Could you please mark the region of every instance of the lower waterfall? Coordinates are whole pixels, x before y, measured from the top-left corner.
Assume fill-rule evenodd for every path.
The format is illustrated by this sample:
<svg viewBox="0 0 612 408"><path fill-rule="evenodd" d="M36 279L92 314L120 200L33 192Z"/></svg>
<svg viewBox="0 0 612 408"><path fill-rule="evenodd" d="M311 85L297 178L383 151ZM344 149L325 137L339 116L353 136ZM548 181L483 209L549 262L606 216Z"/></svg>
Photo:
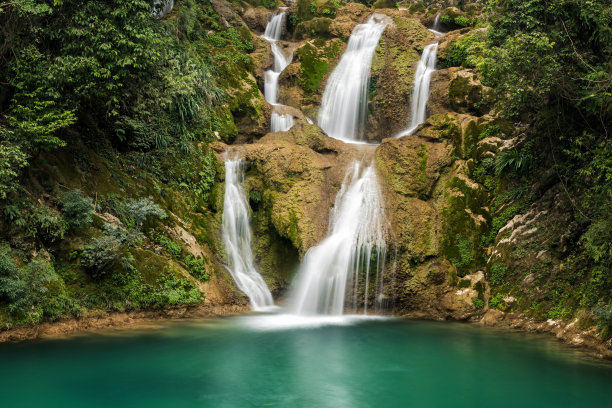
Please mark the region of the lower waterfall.
<svg viewBox="0 0 612 408"><path fill-rule="evenodd" d="M255 268L251 246L251 232L249 220L249 206L241 184L244 178L242 160L236 158L232 159L228 157L225 161L225 183L224 206L222 221L223 229L223 235L228 263L227 268L234 279L239 289L247 295L254 310L260 310L274 305L272 296L265 282Z"/></svg>
<svg viewBox="0 0 612 408"><path fill-rule="evenodd" d="M323 314L334 315L341 315L346 307L356 311L363 302L363 312L367 314L370 289L374 284L376 297L373 304L378 305L379 295L382 294L384 263L387 251L384 233L385 221L380 190L373 165L364 169L357 161L348 168L344 181L335 201L335 205L330 217L329 234L320 244L308 250L298 273L297 285L291 301L290 309L293 313L307 315ZM350 299L345 299L347 293L352 295Z"/></svg>

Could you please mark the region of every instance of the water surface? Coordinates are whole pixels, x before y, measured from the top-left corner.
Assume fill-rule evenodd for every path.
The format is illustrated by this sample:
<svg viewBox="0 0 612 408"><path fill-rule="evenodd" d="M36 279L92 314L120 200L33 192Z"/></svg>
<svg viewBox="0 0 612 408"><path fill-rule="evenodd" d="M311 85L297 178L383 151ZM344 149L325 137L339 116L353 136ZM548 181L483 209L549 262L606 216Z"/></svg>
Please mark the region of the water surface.
<svg viewBox="0 0 612 408"><path fill-rule="evenodd" d="M35 341L15 344L0 344L1 394L2 407L335 407L607 407L612 406L612 365L594 361L551 340L454 323L419 322L391 319L328 318L324 320L276 316L249 316L205 321L168 323L158 330L133 330L63 339Z"/></svg>

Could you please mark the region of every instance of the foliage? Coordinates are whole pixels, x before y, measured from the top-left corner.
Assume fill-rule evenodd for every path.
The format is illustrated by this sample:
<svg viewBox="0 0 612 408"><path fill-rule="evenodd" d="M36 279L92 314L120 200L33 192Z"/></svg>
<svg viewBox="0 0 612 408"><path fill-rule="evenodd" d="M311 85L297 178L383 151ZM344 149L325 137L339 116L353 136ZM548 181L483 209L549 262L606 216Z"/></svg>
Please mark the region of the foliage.
<svg viewBox="0 0 612 408"><path fill-rule="evenodd" d="M478 298L472 298L472 302L475 308L478 309L482 309L484 306L484 302L482 299Z"/></svg>
<svg viewBox="0 0 612 408"><path fill-rule="evenodd" d="M455 240L455 244L457 248L459 255L459 259L454 258L450 260L454 265L460 268L468 266L474 261L473 248L473 244L470 240L463 237L459 235L456 235Z"/></svg>
<svg viewBox="0 0 612 408"><path fill-rule="evenodd" d="M206 281L210 279L210 277L207 272L205 264L203 260L195 258L191 255L187 255L184 259L184 263L187 265L189 273L198 280L202 281Z"/></svg>
<svg viewBox="0 0 612 408"><path fill-rule="evenodd" d="M525 173L532 167L533 158L531 154L515 148L498 154L495 160L495 172L497 176L502 175L505 171L509 170L519 174Z"/></svg>
<svg viewBox="0 0 612 408"><path fill-rule="evenodd" d="M98 279L110 272L115 264L120 260L122 253L122 243L118 238L106 235L101 237L93 239L92 243L85 246L81 252L81 264L92 277Z"/></svg>
<svg viewBox="0 0 612 408"><path fill-rule="evenodd" d="M128 200L124 205L129 218L128 224L134 227L138 231L140 231L145 221L150 218L157 219L164 219L167 215L163 209L153 201L152 197L147 197L145 198Z"/></svg>
<svg viewBox="0 0 612 408"><path fill-rule="evenodd" d="M39 257L32 260L22 267L18 268L11 258L11 253L9 247L0 247L0 299L4 299L8 304L8 311L17 323L38 323L45 317L54 319L68 312L74 311L75 307L70 299L65 296L55 270L49 262Z"/></svg>
<svg viewBox="0 0 612 408"><path fill-rule="evenodd" d="M602 329L606 328L611 329L612 327L612 304L609 304L605 306L600 306L595 308L595 315L597 316L599 324L599 328Z"/></svg>
<svg viewBox="0 0 612 408"><path fill-rule="evenodd" d="M494 263L490 269L489 277L489 281L492 286L499 286L503 284L506 275L507 269L506 265L499 263Z"/></svg>
<svg viewBox="0 0 612 408"><path fill-rule="evenodd" d="M2 141L4 128L0 127L0 200L6 199L8 194L15 190L17 186L15 180L18 176L19 170L27 165L27 156L18 145L12 144L7 141Z"/></svg>
<svg viewBox="0 0 612 408"><path fill-rule="evenodd" d="M29 211L26 227L26 236L33 238L37 238L50 243L63 239L68 228L68 224L64 219L60 213L42 204L37 204Z"/></svg>
<svg viewBox="0 0 612 408"><path fill-rule="evenodd" d="M159 245L163 247L173 258L178 258L180 255L182 250L180 246L175 241L168 237L164 235L158 234L155 238L155 242Z"/></svg>
<svg viewBox="0 0 612 408"><path fill-rule="evenodd" d="M79 228L89 224L92 222L93 208L92 204L93 202L91 198L83 196L80 190L77 189L61 194L58 198L59 207L69 225L73 228Z"/></svg>
<svg viewBox="0 0 612 408"><path fill-rule="evenodd" d="M504 294L500 293L499 293L494 296L491 296L489 300L488 304L490 308L495 309L503 310L505 306L504 298Z"/></svg>

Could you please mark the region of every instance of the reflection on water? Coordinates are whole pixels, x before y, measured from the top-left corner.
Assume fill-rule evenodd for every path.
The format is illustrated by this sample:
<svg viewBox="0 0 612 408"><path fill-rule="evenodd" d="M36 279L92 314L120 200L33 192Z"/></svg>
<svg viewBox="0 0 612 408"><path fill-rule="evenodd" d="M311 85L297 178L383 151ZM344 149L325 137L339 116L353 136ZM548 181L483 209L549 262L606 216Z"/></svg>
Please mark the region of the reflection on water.
<svg viewBox="0 0 612 408"><path fill-rule="evenodd" d="M609 407L612 400L612 365L597 363L553 341L461 324L407 321L398 319L355 316L312 318L268 314L166 324L161 330L140 330L73 338L0 345L0 363L4 373L0 386L3 407L299 407L472 407L476 406L517 407Z"/></svg>

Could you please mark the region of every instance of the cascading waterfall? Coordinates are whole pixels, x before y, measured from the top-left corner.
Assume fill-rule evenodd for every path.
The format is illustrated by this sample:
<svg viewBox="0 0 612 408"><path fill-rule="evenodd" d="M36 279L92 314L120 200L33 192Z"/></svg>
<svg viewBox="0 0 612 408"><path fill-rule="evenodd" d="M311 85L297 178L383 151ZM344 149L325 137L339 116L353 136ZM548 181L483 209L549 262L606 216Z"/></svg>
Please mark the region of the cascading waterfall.
<svg viewBox="0 0 612 408"><path fill-rule="evenodd" d="M174 0L154 0L152 4L151 10L151 14L156 18L161 18L171 11L174 6Z"/></svg>
<svg viewBox="0 0 612 408"><path fill-rule="evenodd" d="M427 102L429 98L429 92L431 76L435 70L436 64L436 59L438 43L434 43L425 47L417 68L414 81L411 105L411 122L409 128L398 135L398 137L412 134L420 124L426 120L426 112Z"/></svg>
<svg viewBox="0 0 612 408"><path fill-rule="evenodd" d="M329 235L318 245L307 251L298 275L298 280L291 306L292 311L297 314L308 315L320 314L341 315L348 304L356 311L362 299L367 314L370 286L375 283L377 293L382 295L384 262L386 257L386 245L383 232L385 220L379 186L373 166L363 169L357 161L348 170L341 188L336 198L334 209L331 215ZM347 293L352 293L352 299L346 303L345 298ZM378 300L380 296L376 296L375 305Z"/></svg>
<svg viewBox="0 0 612 408"><path fill-rule="evenodd" d="M273 306L273 298L261 275L255 269L251 245L251 233L249 221L249 206L241 184L243 180L243 171L242 160L237 158L231 159L227 157L225 163L225 170L226 174L225 183L224 208L222 219L223 229L223 236L227 254L228 263L227 268L234 279L239 289L247 295L254 310L260 310L267 307Z"/></svg>
<svg viewBox="0 0 612 408"><path fill-rule="evenodd" d="M433 30L440 31L440 13L437 13L435 17L433 26Z"/></svg>
<svg viewBox="0 0 612 408"><path fill-rule="evenodd" d="M271 132L288 131L293 126L294 122L293 116L290 114L281 114L274 111L271 115Z"/></svg>
<svg viewBox="0 0 612 408"><path fill-rule="evenodd" d="M441 30L440 23L440 14L438 13L435 18L434 21L432 28L429 29L430 33L431 32L437 36L442 36L445 34L439 30Z"/></svg>
<svg viewBox="0 0 612 408"><path fill-rule="evenodd" d="M286 56L277 42L281 39L282 31L285 20L286 12L286 8L280 8L278 13L273 15L266 27L263 38L270 42L271 50L274 60L273 68L264 72L264 98L272 105L278 106L278 83L279 77L282 72L292 61L292 55ZM271 116L271 132L284 131L289 130L293 125L293 116L279 114L275 107Z"/></svg>
<svg viewBox="0 0 612 408"><path fill-rule="evenodd" d="M346 49L338 65L331 74L326 86L318 119L318 123L328 136L348 142L363 141L367 106L367 91L372 58L379 41L380 37L390 20L387 16L379 14L373 14L366 23L357 25L352 32Z"/></svg>
<svg viewBox="0 0 612 408"><path fill-rule="evenodd" d="M275 41L280 40L282 33L283 26L286 14L285 12L286 8L279 8L279 12L273 15L267 25L264 32L263 38L269 41Z"/></svg>

